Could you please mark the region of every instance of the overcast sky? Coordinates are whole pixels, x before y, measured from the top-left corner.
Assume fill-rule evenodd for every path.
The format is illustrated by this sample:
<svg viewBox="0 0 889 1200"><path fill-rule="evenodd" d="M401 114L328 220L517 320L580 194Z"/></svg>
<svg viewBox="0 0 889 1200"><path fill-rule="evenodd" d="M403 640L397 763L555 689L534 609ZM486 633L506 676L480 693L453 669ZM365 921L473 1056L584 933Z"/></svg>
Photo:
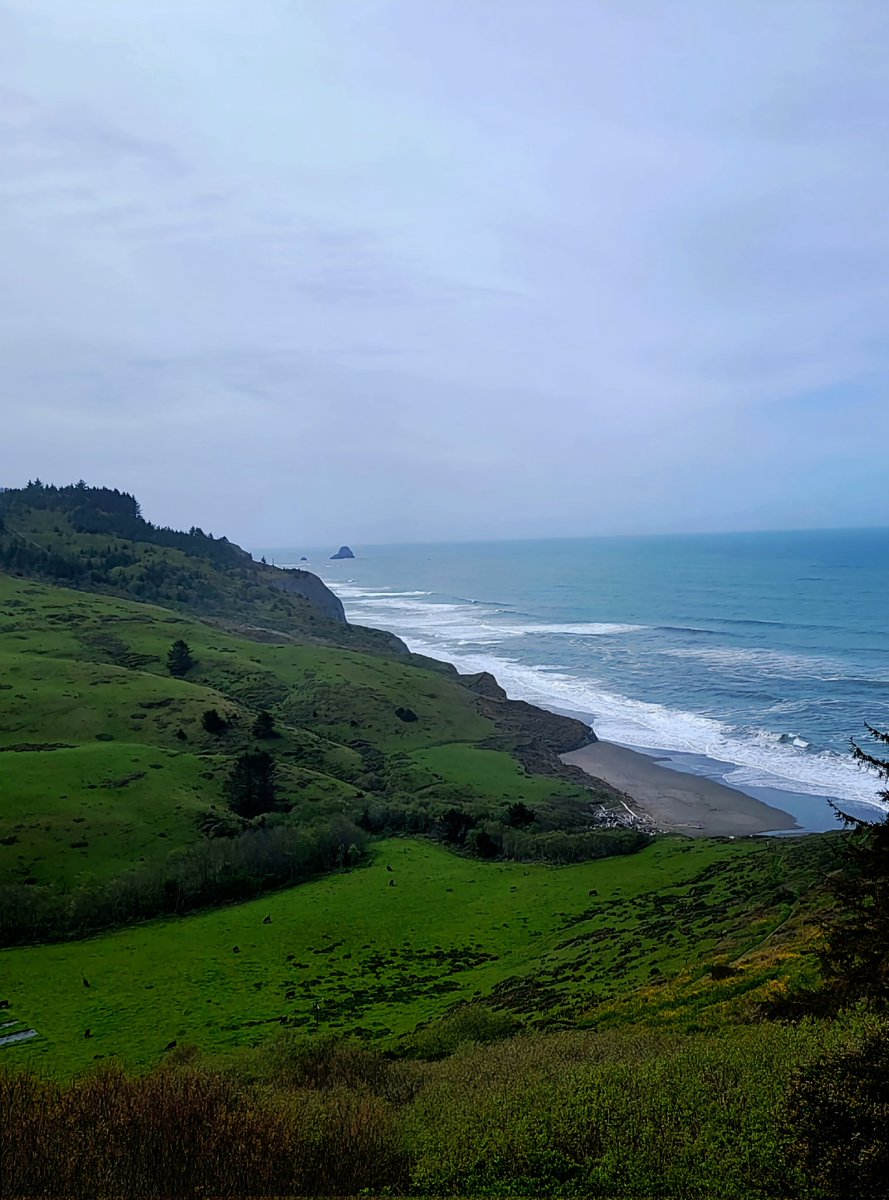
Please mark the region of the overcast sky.
<svg viewBox="0 0 889 1200"><path fill-rule="evenodd" d="M85 479L134 491L153 520L201 526L253 546L889 523L889 3L846 0L249 0L0 0L0 484Z"/></svg>

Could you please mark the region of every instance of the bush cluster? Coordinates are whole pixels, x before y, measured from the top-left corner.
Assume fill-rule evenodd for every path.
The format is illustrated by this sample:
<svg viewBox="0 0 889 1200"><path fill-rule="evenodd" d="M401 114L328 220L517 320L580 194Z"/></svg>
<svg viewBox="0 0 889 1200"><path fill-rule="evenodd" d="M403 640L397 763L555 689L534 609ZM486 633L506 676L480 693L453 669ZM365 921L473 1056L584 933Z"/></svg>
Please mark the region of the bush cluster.
<svg viewBox="0 0 889 1200"><path fill-rule="evenodd" d="M836 1049L861 1034L861 1018L792 1026L762 1025L693 1034L628 1030L508 1037L480 1012L465 1011L458 1021L443 1022L438 1042L430 1028L429 1049L455 1051L437 1062L387 1056L360 1044L307 1039L290 1033L226 1070L211 1069L185 1048L174 1050L165 1065L137 1078L106 1065L64 1087L26 1073L0 1072L0 1193L5 1197L49 1195L103 1199L122 1196L232 1197L382 1194L525 1196L748 1200L885 1195L884 1113L868 1098L856 1104L864 1140L843 1164L832 1152L819 1155L816 1142L827 1135L837 1145L855 1132L830 1098L848 1094L849 1064ZM873 1073L860 1058L858 1073L863 1081Z"/></svg>
<svg viewBox="0 0 889 1200"><path fill-rule="evenodd" d="M0 1108L4 1132L0 1144L0 1193L5 1197L64 1196L74 1200L101 1200L123 1197L206 1197L354 1195L363 1187L397 1186L407 1181L407 1163L398 1141L390 1105L367 1089L296 1090L271 1092L197 1065L164 1067L146 1076L131 1079L118 1066L104 1067L65 1088L28 1074L0 1073Z"/></svg>
<svg viewBox="0 0 889 1200"><path fill-rule="evenodd" d="M170 855L166 861L128 872L105 884L82 887L63 894L49 887L11 885L0 888L0 946L59 940L159 916L185 913L200 907L252 898L266 890L295 883L331 870L356 865L364 857L368 841L366 834L344 818L336 817L323 824L296 827L287 825L251 828L237 836L208 839Z"/></svg>
<svg viewBox="0 0 889 1200"><path fill-rule="evenodd" d="M850 1046L826 1054L795 1073L789 1093L784 1117L792 1156L823 1196L854 1197L858 1200L882 1200L888 1194L889 1167L889 1028L881 1027Z"/></svg>
<svg viewBox="0 0 889 1200"><path fill-rule="evenodd" d="M633 853L649 843L651 837L636 828L594 828L563 830L548 830L526 823L520 828L510 826L506 821L487 817L483 809L442 805L433 803L402 802L396 799L366 802L357 821L363 830L376 835L389 836L400 833L427 836L483 859L501 858L514 861L545 862L562 865Z"/></svg>

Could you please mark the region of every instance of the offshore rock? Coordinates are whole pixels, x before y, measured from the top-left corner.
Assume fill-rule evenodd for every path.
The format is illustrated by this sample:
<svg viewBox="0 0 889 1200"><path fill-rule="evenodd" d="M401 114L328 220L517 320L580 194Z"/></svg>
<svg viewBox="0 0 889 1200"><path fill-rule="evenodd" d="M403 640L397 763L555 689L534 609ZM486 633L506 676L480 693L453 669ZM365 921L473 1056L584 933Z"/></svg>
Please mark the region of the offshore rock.
<svg viewBox="0 0 889 1200"><path fill-rule="evenodd" d="M353 559L355 556L353 552L347 545L342 545L338 551L331 556L331 560Z"/></svg>

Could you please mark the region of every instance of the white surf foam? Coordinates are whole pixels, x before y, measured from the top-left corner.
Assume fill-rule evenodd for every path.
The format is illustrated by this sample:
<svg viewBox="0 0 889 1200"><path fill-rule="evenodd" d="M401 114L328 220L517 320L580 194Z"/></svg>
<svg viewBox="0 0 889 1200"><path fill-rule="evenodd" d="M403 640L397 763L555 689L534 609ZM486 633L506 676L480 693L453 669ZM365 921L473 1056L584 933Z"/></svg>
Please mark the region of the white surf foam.
<svg viewBox="0 0 889 1200"><path fill-rule="evenodd" d="M647 627L634 624L603 622L531 623L511 618L510 611L481 601L459 600L427 600L433 593L421 591L399 591L365 590L353 584L336 584L336 591L348 608L350 620L372 624L383 624L402 635L414 630L427 638L465 645L475 643L490 644L531 635L559 635L583 637L599 637L618 636L643 631Z"/></svg>
<svg viewBox="0 0 889 1200"><path fill-rule="evenodd" d="M560 634L583 636L607 636L625 634L643 631L648 627L634 624L608 623L579 623L525 625L522 629L523 633L535 633Z"/></svg>
<svg viewBox="0 0 889 1200"><path fill-rule="evenodd" d="M589 714L600 737L633 747L662 749L694 754L735 765L725 778L736 786L765 787L855 801L882 807L876 797L878 782L874 775L861 771L853 762L830 751L811 753L805 740L795 735L783 735L731 726L708 717L611 693L590 682L565 673L545 671L492 655L457 654L450 659L463 671L488 670L497 677L510 696L546 706ZM429 645L423 652L433 653Z"/></svg>
<svg viewBox="0 0 889 1200"><path fill-rule="evenodd" d="M786 677L802 677L816 679L825 682L841 682L849 677L844 673L845 664L831 658L816 654L792 653L764 648L695 646L668 648L659 651L664 657L691 658L711 664L723 670L754 668L758 671ZM873 675L868 681L875 684L889 683L889 673L882 671Z"/></svg>
<svg viewBox="0 0 889 1200"><path fill-rule="evenodd" d="M337 588L347 606L350 620L387 628L401 636L412 650L452 662L463 672L491 671L511 696L547 707L587 714L602 738L638 748L654 748L698 755L734 765L725 780L738 787L765 787L855 801L882 808L875 796L879 782L848 759L829 751L813 753L806 739L793 731L771 732L728 724L709 717L612 693L594 681L548 665L529 666L492 651L498 644L529 633L576 634L580 636L621 636L645 630L644 626L617 623L511 624L501 621L495 608L448 602L430 602L425 594L387 592L376 595L353 586ZM783 670L811 668L813 659L764 650L702 649L696 657L707 657L723 667L744 661Z"/></svg>
<svg viewBox="0 0 889 1200"><path fill-rule="evenodd" d="M434 594L427 591L366 591L353 586L347 589L340 585L337 590L342 594L347 592L357 599L388 599L426 597Z"/></svg>

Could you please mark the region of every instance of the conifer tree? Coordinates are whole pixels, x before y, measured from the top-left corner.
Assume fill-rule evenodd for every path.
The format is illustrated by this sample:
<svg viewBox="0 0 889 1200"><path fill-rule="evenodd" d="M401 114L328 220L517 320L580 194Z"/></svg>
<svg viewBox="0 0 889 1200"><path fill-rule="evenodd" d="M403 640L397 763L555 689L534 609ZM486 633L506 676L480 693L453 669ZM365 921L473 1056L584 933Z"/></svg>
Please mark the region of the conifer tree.
<svg viewBox="0 0 889 1200"><path fill-rule="evenodd" d="M844 845L842 866L829 877L828 887L836 901L836 907L823 923L824 942L820 955L824 986L833 1006L839 1007L862 1000L878 1008L889 1007L889 816L873 823L836 810L849 831ZM880 756L881 752L871 753L853 741L853 755L859 763L874 770L885 784L889 780L889 760ZM889 734L867 724L868 735L878 744L889 745ZM888 785L878 792L881 801L889 803Z"/></svg>
<svg viewBox="0 0 889 1200"><path fill-rule="evenodd" d="M189 646L183 639L176 639L169 648L167 655L167 666L171 675L178 677L184 676L194 665L194 660Z"/></svg>
<svg viewBox="0 0 889 1200"><path fill-rule="evenodd" d="M218 736L226 732L228 728L228 723L220 714L217 709L213 708L205 711L202 715L202 726L205 731Z"/></svg>
<svg viewBox="0 0 889 1200"><path fill-rule="evenodd" d="M249 819L279 807L276 777L277 765L271 754L264 750L257 749L240 755L235 762L225 786L226 795L233 811L243 817Z"/></svg>
<svg viewBox="0 0 889 1200"><path fill-rule="evenodd" d="M276 736L276 732L274 726L274 719L268 710L262 710L257 715L252 726L252 733L255 738L260 739L266 739Z"/></svg>

